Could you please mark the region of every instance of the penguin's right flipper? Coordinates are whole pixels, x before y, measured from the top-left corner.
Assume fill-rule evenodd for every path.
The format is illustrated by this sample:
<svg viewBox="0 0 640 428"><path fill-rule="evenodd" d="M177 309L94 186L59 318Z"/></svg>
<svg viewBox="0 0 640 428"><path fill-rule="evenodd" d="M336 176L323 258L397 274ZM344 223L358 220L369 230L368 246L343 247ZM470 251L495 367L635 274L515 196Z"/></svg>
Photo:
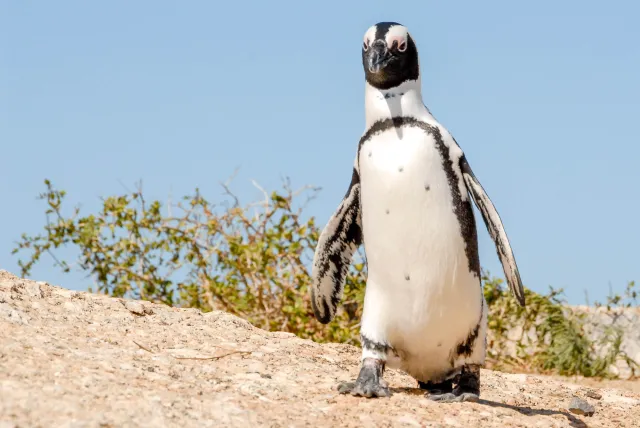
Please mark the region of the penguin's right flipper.
<svg viewBox="0 0 640 428"><path fill-rule="evenodd" d="M475 203L482 215L488 231L496 246L497 252L504 270L508 285L516 299L521 306L525 306L525 295L517 264L501 219L495 207L472 170L465 157L463 155L460 161L460 166L465 184Z"/></svg>
<svg viewBox="0 0 640 428"><path fill-rule="evenodd" d="M353 254L362 243L362 236L360 206L360 176L355 166L354 168L351 183L341 203L320 235L313 262L312 273L311 301L315 316L323 324L330 322L335 316L338 304L343 294L344 285Z"/></svg>

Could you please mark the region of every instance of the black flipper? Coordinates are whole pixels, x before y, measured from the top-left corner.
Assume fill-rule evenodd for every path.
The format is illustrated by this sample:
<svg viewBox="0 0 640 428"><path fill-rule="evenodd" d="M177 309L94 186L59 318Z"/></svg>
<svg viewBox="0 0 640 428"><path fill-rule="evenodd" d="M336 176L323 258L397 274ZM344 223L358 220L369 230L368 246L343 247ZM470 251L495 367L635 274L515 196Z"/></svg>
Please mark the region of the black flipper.
<svg viewBox="0 0 640 428"><path fill-rule="evenodd" d="M524 290L514 255L511 248L510 244L501 219L495 207L471 169L465 157L463 155L460 161L460 166L465 184L476 205L480 211L489 233L495 244L506 278L509 287L511 291L520 305L524 307L525 301Z"/></svg>
<svg viewBox="0 0 640 428"><path fill-rule="evenodd" d="M362 243L362 236L360 206L360 180L358 170L354 167L351 184L336 212L332 215L320 236L315 252L312 270L311 302L315 316L323 324L330 322L335 316L338 303L342 297L346 276L355 251Z"/></svg>

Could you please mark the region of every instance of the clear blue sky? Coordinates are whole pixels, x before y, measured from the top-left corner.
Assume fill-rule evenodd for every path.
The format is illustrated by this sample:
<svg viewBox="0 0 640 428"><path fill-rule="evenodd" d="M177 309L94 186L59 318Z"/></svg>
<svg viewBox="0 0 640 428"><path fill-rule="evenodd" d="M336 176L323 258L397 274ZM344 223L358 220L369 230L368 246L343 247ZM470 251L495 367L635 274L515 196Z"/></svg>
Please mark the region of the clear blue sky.
<svg viewBox="0 0 640 428"><path fill-rule="evenodd" d="M261 196L249 183L252 178L271 190L279 186L282 175L290 176L294 185L314 184L324 188L309 210L323 224L336 207L349 182L356 145L364 127L363 88L360 48L365 29L378 21L391 20L406 24L417 42L421 58L425 103L456 138L503 217L526 286L543 292L549 286L564 287L571 302L583 303L585 288L592 299L605 297L609 284L618 291L631 279L640 279L639 169L640 145L637 126L640 109L640 3L636 1L437 2L431 1L212 2L124 1L97 2L60 0L55 2L0 1L0 267L18 273L17 258L9 253L22 232L37 233L44 223L44 204L36 199L46 178L69 193L69 205L81 204L86 212L99 208L99 197L116 193L142 179L149 198L186 194L198 186L212 199L220 197L219 182L241 167L234 188L246 202ZM47 258L34 271L32 277L75 289L84 289L91 283L80 274L61 275ZM481 262L494 274L503 274L491 240L480 222Z"/></svg>

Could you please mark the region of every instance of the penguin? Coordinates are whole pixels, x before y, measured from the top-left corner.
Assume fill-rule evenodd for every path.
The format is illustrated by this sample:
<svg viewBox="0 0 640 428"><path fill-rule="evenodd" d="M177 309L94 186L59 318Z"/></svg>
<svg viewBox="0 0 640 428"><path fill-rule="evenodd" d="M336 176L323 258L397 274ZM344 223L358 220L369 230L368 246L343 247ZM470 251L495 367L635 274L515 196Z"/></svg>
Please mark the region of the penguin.
<svg viewBox="0 0 640 428"><path fill-rule="evenodd" d="M447 129L437 121L423 102L418 52L415 42L404 25L393 22L380 22L366 30L361 51L365 82L365 130L359 140L350 183L344 197L320 234L313 258L310 297L315 318L325 325L335 317L354 252L362 245L368 267L360 334L362 349L360 370L356 381L338 384L339 393L368 397L389 397L391 393L383 375L386 367L400 370L413 377L429 399L441 402L478 401L480 394L480 369L486 361L487 306L482 289L477 233L472 202L477 206L496 248L509 288L521 306L525 305L524 291L516 261L500 216L472 169L461 148Z"/></svg>

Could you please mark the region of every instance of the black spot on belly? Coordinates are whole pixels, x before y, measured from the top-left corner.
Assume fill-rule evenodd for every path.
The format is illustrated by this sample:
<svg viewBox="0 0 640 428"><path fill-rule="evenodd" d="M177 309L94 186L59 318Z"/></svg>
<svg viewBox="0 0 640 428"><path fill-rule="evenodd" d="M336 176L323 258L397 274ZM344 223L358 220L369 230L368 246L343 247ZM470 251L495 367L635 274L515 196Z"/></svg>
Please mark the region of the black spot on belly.
<svg viewBox="0 0 640 428"><path fill-rule="evenodd" d="M389 214L390 212L390 210L388 209L386 209L386 214Z"/></svg>
<svg viewBox="0 0 640 428"><path fill-rule="evenodd" d="M394 117L394 118L379 120L369 127L360 140L358 147L358 154L365 143L378 134L390 129L400 130L404 127L414 127L422 129L425 133L432 136L435 140L450 189L453 205L453 210L459 222L463 238L466 245L465 250L468 261L469 270L477 275L480 286L480 263L478 249L476 224L470 198L468 197L464 201L458 185L459 178L454 170L454 161L449 154L449 148L445 145L439 128L414 118L408 117Z"/></svg>
<svg viewBox="0 0 640 428"><path fill-rule="evenodd" d="M368 157L371 157L372 156L372 152L370 151L369 150Z"/></svg>
<svg viewBox="0 0 640 428"><path fill-rule="evenodd" d="M404 168L403 167L399 167L398 170L399 172L403 172Z"/></svg>
<svg viewBox="0 0 640 428"><path fill-rule="evenodd" d="M409 281L410 280L410 276L409 274L405 274L405 280Z"/></svg>
<svg viewBox="0 0 640 428"><path fill-rule="evenodd" d="M429 191L430 189L430 185L427 184L424 186L426 191Z"/></svg>

